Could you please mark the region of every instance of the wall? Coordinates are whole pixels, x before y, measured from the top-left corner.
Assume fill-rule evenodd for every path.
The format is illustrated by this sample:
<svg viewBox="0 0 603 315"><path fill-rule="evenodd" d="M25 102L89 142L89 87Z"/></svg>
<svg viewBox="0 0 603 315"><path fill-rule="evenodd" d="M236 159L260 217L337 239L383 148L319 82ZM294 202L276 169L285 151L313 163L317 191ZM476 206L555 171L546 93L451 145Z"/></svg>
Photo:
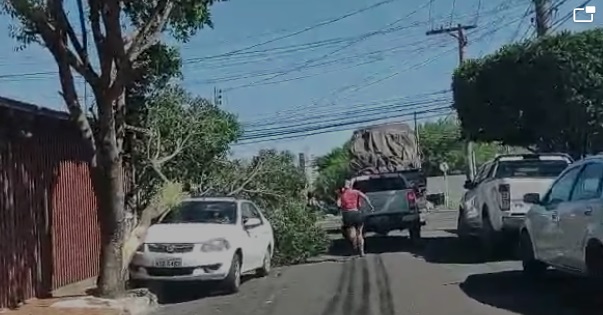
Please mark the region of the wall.
<svg viewBox="0 0 603 315"><path fill-rule="evenodd" d="M95 276L98 270L99 236L96 213L95 196L91 184L87 162L91 156L78 132L63 113L40 109L34 106L0 98L0 307L12 307L31 297L46 297L52 290L61 286Z"/></svg>
<svg viewBox="0 0 603 315"><path fill-rule="evenodd" d="M458 204L465 191L463 187L466 179L466 175L450 175L452 176L447 176L448 184L450 207L453 208L458 208ZM445 193L446 189L446 182L444 176L436 176L434 177L429 177L427 181L427 189L428 193Z"/></svg>

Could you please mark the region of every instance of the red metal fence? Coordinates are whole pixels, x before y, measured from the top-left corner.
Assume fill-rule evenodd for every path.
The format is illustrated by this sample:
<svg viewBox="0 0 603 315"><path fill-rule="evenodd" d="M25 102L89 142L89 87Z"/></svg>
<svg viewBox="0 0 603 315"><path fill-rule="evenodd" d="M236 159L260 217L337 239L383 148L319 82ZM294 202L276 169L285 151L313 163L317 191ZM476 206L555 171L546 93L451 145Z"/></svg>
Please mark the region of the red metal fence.
<svg viewBox="0 0 603 315"><path fill-rule="evenodd" d="M17 103L0 98L0 308L14 306L28 298L48 296L52 289L97 275L100 235L97 223L95 199L88 168L89 152L71 122L65 120L60 114L43 111L31 105Z"/></svg>

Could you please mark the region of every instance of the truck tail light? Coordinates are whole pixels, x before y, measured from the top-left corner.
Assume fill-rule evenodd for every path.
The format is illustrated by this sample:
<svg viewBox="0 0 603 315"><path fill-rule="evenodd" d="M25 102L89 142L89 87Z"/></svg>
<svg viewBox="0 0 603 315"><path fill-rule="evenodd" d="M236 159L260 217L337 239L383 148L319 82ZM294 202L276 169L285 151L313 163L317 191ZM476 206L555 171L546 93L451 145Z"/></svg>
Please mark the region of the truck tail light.
<svg viewBox="0 0 603 315"><path fill-rule="evenodd" d="M500 197L500 208L502 211L506 211L510 210L511 202L510 189L510 185L508 184L500 184L498 188L498 190Z"/></svg>
<svg viewBox="0 0 603 315"><path fill-rule="evenodd" d="M415 192L411 190L412 191L408 191L406 195L406 198L410 208L412 209L416 208L416 196Z"/></svg>

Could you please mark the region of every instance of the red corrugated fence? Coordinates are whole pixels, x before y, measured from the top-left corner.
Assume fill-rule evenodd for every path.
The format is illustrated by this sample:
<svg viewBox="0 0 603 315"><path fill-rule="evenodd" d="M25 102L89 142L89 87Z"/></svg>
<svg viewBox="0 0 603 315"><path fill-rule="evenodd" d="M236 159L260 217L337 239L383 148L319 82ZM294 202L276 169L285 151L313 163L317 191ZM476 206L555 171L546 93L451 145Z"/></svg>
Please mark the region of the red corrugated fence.
<svg viewBox="0 0 603 315"><path fill-rule="evenodd" d="M90 158L86 147L72 123L58 117L25 110L4 107L0 98L0 307L12 307L29 298L47 296L52 290L64 285L97 275L100 235L97 223L95 198L91 183L87 162Z"/></svg>

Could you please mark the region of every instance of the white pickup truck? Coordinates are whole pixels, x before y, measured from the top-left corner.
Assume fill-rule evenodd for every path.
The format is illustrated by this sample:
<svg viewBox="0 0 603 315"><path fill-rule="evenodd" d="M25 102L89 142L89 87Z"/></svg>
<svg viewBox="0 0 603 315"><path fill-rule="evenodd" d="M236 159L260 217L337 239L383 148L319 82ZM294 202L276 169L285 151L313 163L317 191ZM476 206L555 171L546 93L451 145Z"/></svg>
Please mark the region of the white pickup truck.
<svg viewBox="0 0 603 315"><path fill-rule="evenodd" d="M477 238L486 257L493 255L498 250L509 250L508 246L501 246L508 241L515 241L518 232L531 205L523 202L523 195L530 193L544 194L554 180L573 160L567 155L552 153L542 154L510 154L500 155L480 167L473 182L467 181L464 186L467 190L460 202L457 230L459 237L464 240L472 238Z"/></svg>

